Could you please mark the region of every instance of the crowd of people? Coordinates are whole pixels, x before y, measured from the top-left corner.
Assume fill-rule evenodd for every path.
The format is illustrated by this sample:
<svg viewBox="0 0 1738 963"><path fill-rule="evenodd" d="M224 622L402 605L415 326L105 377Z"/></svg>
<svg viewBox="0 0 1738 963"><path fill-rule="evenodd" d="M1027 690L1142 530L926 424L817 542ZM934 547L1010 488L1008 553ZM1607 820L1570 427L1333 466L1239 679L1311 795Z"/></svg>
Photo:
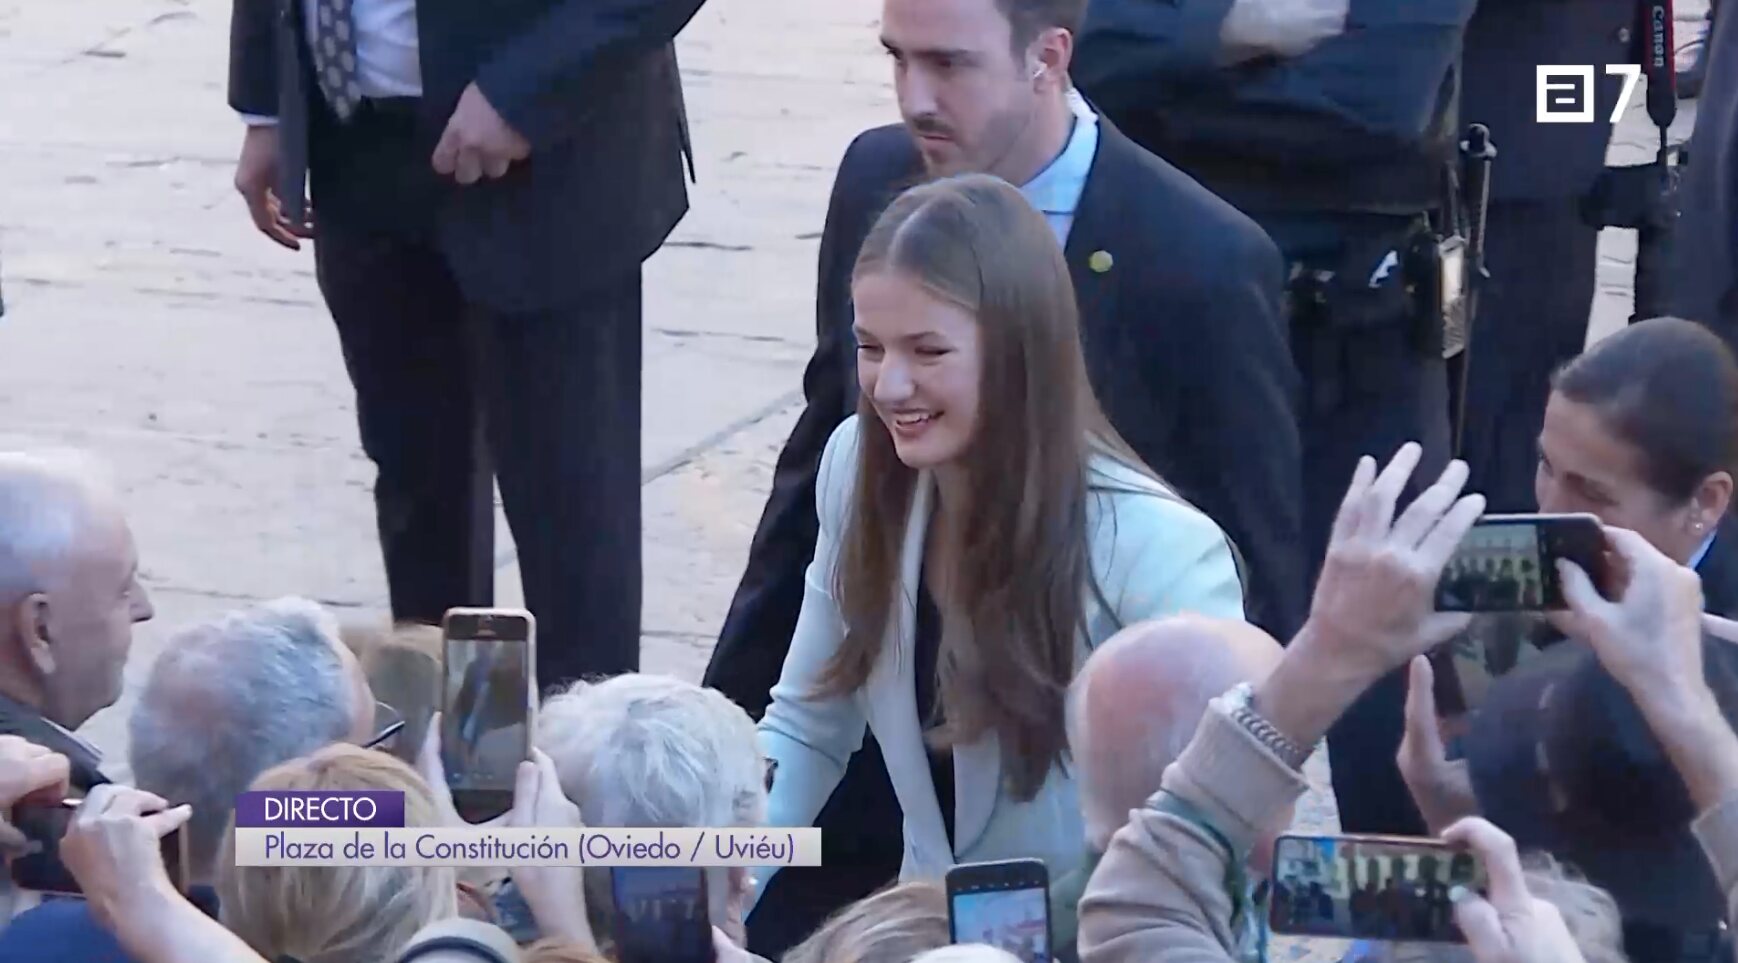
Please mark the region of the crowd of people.
<svg viewBox="0 0 1738 963"><path fill-rule="evenodd" d="M1265 960L1271 928L1366 930L1346 958L1507 963L1728 962L1738 893L1738 588L1738 362L1709 317L1643 319L1580 353L1553 327L1524 345L1533 367L1509 370L1487 345L1455 360L1434 288L1448 234L1439 175L1455 141L1462 62L1507 11L1467 1L1182 4L1071 0L885 0L880 27L904 123L862 133L841 162L819 248L816 347L796 425L703 685L638 671L639 265L683 214L688 131L672 44L699 0L524 0L482 20L444 0L308 0L304 19L273 3L236 0L230 101L249 123L237 182L261 231L289 248L311 237L374 462L392 625L345 627L317 603L289 597L179 629L135 683L123 786L76 730L120 697L134 625L155 617L121 499L89 461L50 454L0 454L0 811L79 799L58 850L80 896L1 885L0 963L404 963L424 961L643 963L658 926L703 925L718 963L938 963L1024 959L961 934L943 880L959 864L1035 858L1046 866L1049 955L1062 961ZM539 629L531 758L517 761L509 827L823 827L823 867L706 868L698 893L649 912L600 867L235 866L234 800L244 790L402 791L407 826L462 826L440 748L443 612L489 604L490 474L497 475ZM1518 273L1541 248L1493 245L1485 344L1515 347L1528 310L1585 326L1593 247L1553 199L1505 197L1493 221L1561 228L1574 277L1546 292ZM1275 858L1324 741L1343 829L1436 839L1452 856L1345 869L1339 890ZM1596 515L1607 549L1600 579L1569 562L1455 561L1477 519L1495 509ZM1456 391L1471 403L1465 460L1448 457ZM0 853L28 849L12 822L0 820ZM1568 608L1537 613L1547 577ZM1465 945L1408 942L1448 929ZM1442 670L1472 660L1477 686ZM1522 609L1491 619L1451 608Z"/></svg>

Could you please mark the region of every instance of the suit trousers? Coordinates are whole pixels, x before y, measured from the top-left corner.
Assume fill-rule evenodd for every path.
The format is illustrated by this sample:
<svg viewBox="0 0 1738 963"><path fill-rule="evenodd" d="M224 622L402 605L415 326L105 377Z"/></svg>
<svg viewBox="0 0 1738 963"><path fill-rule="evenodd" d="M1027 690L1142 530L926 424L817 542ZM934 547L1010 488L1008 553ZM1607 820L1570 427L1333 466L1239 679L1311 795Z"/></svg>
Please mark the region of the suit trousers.
<svg viewBox="0 0 1738 963"><path fill-rule="evenodd" d="M1596 284L1598 231L1581 220L1576 198L1550 200L1497 202L1489 210L1486 260L1490 277L1480 296L1466 363L1466 418L1462 453L1471 470L1467 490L1486 494L1489 512L1535 512L1534 482L1538 440L1553 371L1583 351Z"/></svg>
<svg viewBox="0 0 1738 963"><path fill-rule="evenodd" d="M1309 327L1292 318L1292 347L1306 393L1303 412L1305 537L1311 586L1319 573L1332 526L1359 458L1368 454L1384 465L1405 442L1419 442L1424 455L1402 497L1402 506L1439 477L1447 463L1450 444L1446 372L1439 350L1432 350L1398 317L1393 324L1345 329ZM1392 674L1365 693L1331 729L1328 739L1334 788L1344 831L1421 835L1424 827L1394 761L1403 729L1404 671ZM1338 270L1346 253L1403 228L1410 218L1369 215L1314 215L1257 216L1290 262L1312 269Z"/></svg>
<svg viewBox="0 0 1738 963"><path fill-rule="evenodd" d="M335 322L356 400L362 447L377 469L375 504L394 619L435 623L449 607L491 605L497 558L494 547L494 479L516 544L526 604L537 619L537 677L545 690L579 678L638 670L641 601L640 393L641 389L641 280L639 268L599 286L580 301L529 312L504 312L471 300L459 286L432 230L443 190L429 166L430 146L410 117L365 110L346 125L317 110L310 147L317 235L314 244L318 283Z"/></svg>

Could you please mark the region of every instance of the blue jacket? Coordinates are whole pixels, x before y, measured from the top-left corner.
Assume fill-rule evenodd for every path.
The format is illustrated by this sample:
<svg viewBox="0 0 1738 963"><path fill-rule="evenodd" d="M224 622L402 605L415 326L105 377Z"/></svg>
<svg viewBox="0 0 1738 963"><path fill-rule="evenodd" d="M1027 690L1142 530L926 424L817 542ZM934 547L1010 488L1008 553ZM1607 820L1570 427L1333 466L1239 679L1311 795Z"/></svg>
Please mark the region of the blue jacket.
<svg viewBox="0 0 1738 963"><path fill-rule="evenodd" d="M0 933L0 963L135 963L110 932L95 920L84 900L76 898L52 898L15 917ZM217 895L209 886L193 886L188 895L189 900L213 918L217 917Z"/></svg>

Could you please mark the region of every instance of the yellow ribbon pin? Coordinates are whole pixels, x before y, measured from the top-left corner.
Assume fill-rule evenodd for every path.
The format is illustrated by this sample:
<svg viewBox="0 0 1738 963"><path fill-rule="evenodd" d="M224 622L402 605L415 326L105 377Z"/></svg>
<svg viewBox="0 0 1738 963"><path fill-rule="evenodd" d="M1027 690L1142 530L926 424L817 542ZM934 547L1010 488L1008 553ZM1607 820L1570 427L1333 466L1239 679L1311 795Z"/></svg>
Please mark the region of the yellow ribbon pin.
<svg viewBox="0 0 1738 963"><path fill-rule="evenodd" d="M1108 273L1114 265L1114 260L1109 251L1100 250L1092 253L1089 257L1088 263L1090 268L1093 272L1101 274Z"/></svg>

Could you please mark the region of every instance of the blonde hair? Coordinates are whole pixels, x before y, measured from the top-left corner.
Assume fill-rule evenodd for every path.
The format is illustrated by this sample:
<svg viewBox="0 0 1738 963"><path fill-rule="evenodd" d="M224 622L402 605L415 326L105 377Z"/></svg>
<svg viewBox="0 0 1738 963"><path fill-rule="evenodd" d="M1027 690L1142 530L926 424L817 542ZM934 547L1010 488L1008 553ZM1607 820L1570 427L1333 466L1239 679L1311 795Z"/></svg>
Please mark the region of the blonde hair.
<svg viewBox="0 0 1738 963"><path fill-rule="evenodd" d="M451 867L329 866L235 867L233 827L227 835L218 875L220 913L223 924L267 959L290 954L305 963L374 963L391 957L425 925L457 915L457 880ZM404 795L406 826L430 827L443 825L433 796L423 780L407 765L383 753L338 743L268 770L252 783L251 789L300 791L369 790L401 791Z"/></svg>
<svg viewBox="0 0 1738 963"><path fill-rule="evenodd" d="M411 764L426 740L428 723L440 706L442 681L442 633L440 627L414 623L399 623L390 627L352 624L343 627L339 635L356 657L376 699L392 707L405 720L405 727L399 737L392 742L391 754Z"/></svg>
<svg viewBox="0 0 1738 963"><path fill-rule="evenodd" d="M950 944L946 891L935 882L917 881L895 885L847 907L829 919L815 933L784 955L782 963L908 963L921 954Z"/></svg>
<svg viewBox="0 0 1738 963"><path fill-rule="evenodd" d="M1529 852L1522 859L1526 884L1531 895L1552 904L1557 908L1586 963L1629 963L1623 947L1622 919L1617 904L1607 891L1585 880L1580 873L1544 852Z"/></svg>
<svg viewBox="0 0 1738 963"><path fill-rule="evenodd" d="M586 949L576 944L555 938L546 938L535 943L525 949L522 959L524 963L608 963L607 959L594 951Z"/></svg>

